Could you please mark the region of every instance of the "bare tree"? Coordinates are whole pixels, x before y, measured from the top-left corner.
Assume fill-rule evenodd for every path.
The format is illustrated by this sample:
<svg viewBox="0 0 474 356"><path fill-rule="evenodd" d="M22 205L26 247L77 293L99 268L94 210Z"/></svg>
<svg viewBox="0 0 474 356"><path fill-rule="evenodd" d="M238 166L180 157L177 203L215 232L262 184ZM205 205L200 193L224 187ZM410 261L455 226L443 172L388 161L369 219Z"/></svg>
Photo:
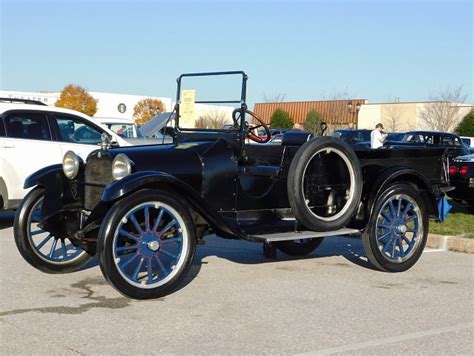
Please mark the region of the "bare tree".
<svg viewBox="0 0 474 356"><path fill-rule="evenodd" d="M467 97L467 96L463 91L463 86L453 88L447 87L446 89L439 91L439 93L430 96L430 102L426 104L424 108L420 113L420 119L424 124L427 129L442 131L452 131L461 118L463 111L463 105Z"/></svg>
<svg viewBox="0 0 474 356"><path fill-rule="evenodd" d="M275 102L283 102L285 99L286 95L283 93L279 93L268 96L267 96L264 92L263 97L264 102L268 103Z"/></svg>
<svg viewBox="0 0 474 356"><path fill-rule="evenodd" d="M396 131L401 130L402 125L401 120L402 113L402 109L398 103L397 99L393 100L389 100L394 104L387 104L383 105L382 114L382 121L384 125L386 130L391 131Z"/></svg>
<svg viewBox="0 0 474 356"><path fill-rule="evenodd" d="M228 122L228 113L225 112L218 109L211 109L200 115L200 117L196 120L195 125L196 128L213 129L222 129L224 125Z"/></svg>
<svg viewBox="0 0 474 356"><path fill-rule="evenodd" d="M347 87L342 88L344 89L339 89L333 90L329 95L325 92L322 93L321 96L324 100L344 100L349 99L356 96L351 93L350 93Z"/></svg>
<svg viewBox="0 0 474 356"><path fill-rule="evenodd" d="M331 107L328 117L324 117L324 121L333 122L333 123L328 125L328 132L331 132L337 129L348 128L346 127L353 128L349 123L343 122L343 118L347 115L348 111L348 103L351 97L355 97L355 95L351 95L346 87L340 90L333 90L332 94L327 95L325 92L321 95L324 100L330 100L337 101Z"/></svg>

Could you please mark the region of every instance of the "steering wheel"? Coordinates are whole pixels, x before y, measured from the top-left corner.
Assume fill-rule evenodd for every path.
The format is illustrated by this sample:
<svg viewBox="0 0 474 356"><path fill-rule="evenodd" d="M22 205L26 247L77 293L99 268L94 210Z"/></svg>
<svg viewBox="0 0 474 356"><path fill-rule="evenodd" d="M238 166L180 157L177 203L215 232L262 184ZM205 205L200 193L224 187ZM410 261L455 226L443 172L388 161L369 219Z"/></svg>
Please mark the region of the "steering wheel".
<svg viewBox="0 0 474 356"><path fill-rule="evenodd" d="M246 137L251 140L257 143L264 143L268 142L271 138L271 133L269 128L267 124L262 120L253 112L245 108L244 112L249 115L253 117L259 124L250 128L247 124L247 132ZM240 114L242 110L240 109L235 109L232 114L232 119L233 117L234 124L238 125L240 117L237 116L237 114ZM252 131L261 127L263 127L265 131L265 136L263 137L254 134Z"/></svg>

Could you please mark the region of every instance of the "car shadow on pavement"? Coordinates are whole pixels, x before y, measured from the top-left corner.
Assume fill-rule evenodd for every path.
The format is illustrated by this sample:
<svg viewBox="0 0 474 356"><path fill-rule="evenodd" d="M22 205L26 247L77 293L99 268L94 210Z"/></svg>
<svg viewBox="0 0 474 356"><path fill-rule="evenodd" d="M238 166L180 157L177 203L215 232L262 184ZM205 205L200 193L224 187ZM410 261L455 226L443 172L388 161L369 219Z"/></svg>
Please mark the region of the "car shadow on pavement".
<svg viewBox="0 0 474 356"><path fill-rule="evenodd" d="M228 260L240 264L249 264L272 263L286 261L309 259L318 259L326 257L341 256L351 263L364 268L376 270L368 261L360 238L339 237L326 237L319 247L314 251L306 256L298 257L289 256L278 250L276 259L268 259L264 257L262 244L239 240L226 240L214 236L206 238L206 244L198 247L196 254L194 265L208 262L202 261L207 257L214 256Z"/></svg>
<svg viewBox="0 0 474 356"><path fill-rule="evenodd" d="M3 212L0 212L0 230L12 227L14 223L15 216L15 212L13 211L7 211Z"/></svg>
<svg viewBox="0 0 474 356"><path fill-rule="evenodd" d="M278 251L276 259L268 259L264 257L261 243L256 243L240 240L230 240L212 236L207 236L205 245L198 245L192 266L183 280L176 289L176 291L183 289L189 284L198 276L203 265L207 264L206 258L213 256L231 261L238 264L261 264L310 259L322 259L326 257L341 256L353 264L368 269L374 269L372 265L368 262L360 239L356 238L338 237L327 237L315 251L307 256L299 257L292 257ZM82 269L88 269L97 267L98 263L96 257ZM344 267L351 265L341 262L328 264Z"/></svg>

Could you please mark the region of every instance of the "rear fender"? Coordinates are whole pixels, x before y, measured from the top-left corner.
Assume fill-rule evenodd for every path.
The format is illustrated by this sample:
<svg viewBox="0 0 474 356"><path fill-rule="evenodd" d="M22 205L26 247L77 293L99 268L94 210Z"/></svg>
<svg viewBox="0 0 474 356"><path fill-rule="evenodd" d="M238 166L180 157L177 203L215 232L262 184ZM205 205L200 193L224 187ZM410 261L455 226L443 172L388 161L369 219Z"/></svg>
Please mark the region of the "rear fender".
<svg viewBox="0 0 474 356"><path fill-rule="evenodd" d="M369 196L367 205L369 214L366 216L369 217L372 215L375 203L378 196L390 185L396 182L405 182L414 185L419 191L426 205L429 214L433 216L438 216L438 209L436 199L442 196L441 192L431 184L429 180L419 172L415 170L403 167L392 167L380 173L380 175L372 185L371 192Z"/></svg>
<svg viewBox="0 0 474 356"><path fill-rule="evenodd" d="M189 202L193 209L197 211L212 226L216 233L223 237L236 238L248 238L242 232L225 222L223 218L209 207L196 190L186 183L167 173L151 171L142 171L130 175L118 181L116 181L106 186L102 195L102 201L106 203L111 203L120 199L138 190L147 188L164 189L169 192L174 192Z"/></svg>

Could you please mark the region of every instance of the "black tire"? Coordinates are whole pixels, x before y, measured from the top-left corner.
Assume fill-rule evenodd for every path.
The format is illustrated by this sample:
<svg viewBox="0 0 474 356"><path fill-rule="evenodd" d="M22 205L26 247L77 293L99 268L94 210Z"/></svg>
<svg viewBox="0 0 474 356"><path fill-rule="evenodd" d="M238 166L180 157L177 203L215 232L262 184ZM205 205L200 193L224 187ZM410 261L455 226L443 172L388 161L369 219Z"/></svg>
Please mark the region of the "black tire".
<svg viewBox="0 0 474 356"><path fill-rule="evenodd" d="M45 193L43 188L37 188L28 193L20 205L17 211L14 224L14 235L16 244L19 251L22 256L29 264L45 273L69 273L77 271L84 267L93 257L82 249L67 242L68 237L56 237L41 229L33 226L40 216L40 211L39 207L44 197ZM32 228L37 229L32 232ZM48 250L47 254L43 253Z"/></svg>
<svg viewBox="0 0 474 356"><path fill-rule="evenodd" d="M474 200L469 200L465 203L468 213L473 214L474 214Z"/></svg>
<svg viewBox="0 0 474 356"><path fill-rule="evenodd" d="M377 199L367 228L362 235L363 246L369 260L378 270L389 272L400 272L408 270L418 261L426 244L428 233L428 216L424 202L419 192L410 184L395 183L383 191Z"/></svg>
<svg viewBox="0 0 474 356"><path fill-rule="evenodd" d="M185 202L178 196L166 192L146 189L136 192L124 198L113 206L104 219L99 233L98 244L99 263L103 274L110 284L125 296L137 299L149 299L162 297L172 292L184 278L190 267L194 257L196 245L195 227L191 216ZM175 248L171 254L169 248ZM167 242L169 247L163 249ZM171 237L163 237L170 234Z"/></svg>
<svg viewBox="0 0 474 356"><path fill-rule="evenodd" d="M359 161L352 148L343 141L333 137L318 137L307 142L299 148L292 161L289 169L287 186L289 203L297 220L307 228L314 231L326 231L339 229L350 221L357 209L361 198L363 181ZM332 210L335 206L337 211L333 214ZM348 191L349 198L345 199ZM338 192L336 188L331 187L340 187ZM318 189L316 194L313 189ZM322 170L323 174L317 174Z"/></svg>
<svg viewBox="0 0 474 356"><path fill-rule="evenodd" d="M304 256L312 252L320 245L324 238L314 238L312 239L295 240L287 241L282 241L277 243L276 246L279 250L286 254L290 256Z"/></svg>

